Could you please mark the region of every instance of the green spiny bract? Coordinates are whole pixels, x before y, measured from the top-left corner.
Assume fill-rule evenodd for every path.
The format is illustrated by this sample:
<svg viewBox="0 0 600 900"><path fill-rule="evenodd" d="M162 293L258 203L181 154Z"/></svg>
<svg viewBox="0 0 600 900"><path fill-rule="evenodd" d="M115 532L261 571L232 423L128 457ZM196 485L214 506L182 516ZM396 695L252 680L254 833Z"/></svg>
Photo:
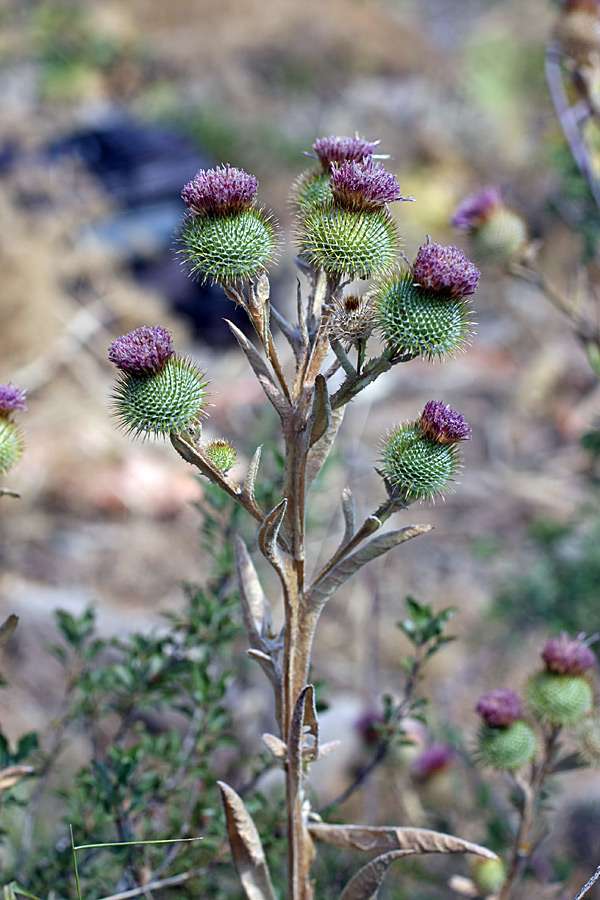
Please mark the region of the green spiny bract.
<svg viewBox="0 0 600 900"><path fill-rule="evenodd" d="M204 281L210 281L229 286L252 279L264 271L276 254L278 243L278 231L272 217L260 208L251 208L226 216L216 217L190 216L185 222L180 236L183 247L181 253L188 263L192 274Z"/></svg>
<svg viewBox="0 0 600 900"><path fill-rule="evenodd" d="M311 170L305 170L293 183L290 195L290 203L296 212L305 213L312 209L331 203L333 198L330 188L330 175L326 172Z"/></svg>
<svg viewBox="0 0 600 900"><path fill-rule="evenodd" d="M215 439L202 446L202 448L215 467L221 472L226 473L236 463L236 452L233 446L227 441L223 439Z"/></svg>
<svg viewBox="0 0 600 900"><path fill-rule="evenodd" d="M347 276L365 279L377 274L383 274L393 265L398 248L398 234L393 220L385 208L365 212L338 208L333 203L312 209L301 217L298 229L298 240L301 254L306 257L309 263L335 277Z"/></svg>
<svg viewBox="0 0 600 900"><path fill-rule="evenodd" d="M0 474L6 473L17 462L21 455L23 448L23 440L21 432L17 425L13 422L0 416Z"/></svg>
<svg viewBox="0 0 600 900"><path fill-rule="evenodd" d="M537 741L535 733L529 724L522 719L518 719L506 728L492 728L486 725L480 729L478 740L478 757L482 763L500 771L512 771L522 767L532 760L536 752L537 746Z"/></svg>
<svg viewBox="0 0 600 900"><path fill-rule="evenodd" d="M164 437L171 433L179 433L196 426L206 412L206 378L192 360L174 355L167 361L162 369L149 375L119 370L118 379L112 397L116 414L122 427L136 436Z"/></svg>
<svg viewBox="0 0 600 900"><path fill-rule="evenodd" d="M458 445L450 443L439 443L428 438L417 425L403 425L395 427L385 441L378 470L384 479L389 490L409 503L419 499L431 499L446 488L460 466Z"/></svg>
<svg viewBox="0 0 600 900"><path fill-rule="evenodd" d="M532 713L538 718L556 726L566 726L576 724L592 710L594 697L592 688L587 678L581 675L571 675L559 674L549 671L534 673L528 680L525 689L525 699Z"/></svg>
<svg viewBox="0 0 600 900"><path fill-rule="evenodd" d="M471 325L467 301L463 297L449 298L426 291L414 283L412 274L408 273L393 277L381 284L375 292L374 301L378 326L384 341L398 355L421 356L430 359L440 358L463 347L468 341Z"/></svg>

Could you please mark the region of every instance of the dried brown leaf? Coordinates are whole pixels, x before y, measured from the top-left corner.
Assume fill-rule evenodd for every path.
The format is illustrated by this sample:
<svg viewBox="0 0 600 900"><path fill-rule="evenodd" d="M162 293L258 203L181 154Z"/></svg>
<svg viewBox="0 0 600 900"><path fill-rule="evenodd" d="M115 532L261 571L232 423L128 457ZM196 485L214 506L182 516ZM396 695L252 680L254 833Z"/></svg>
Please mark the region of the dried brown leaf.
<svg viewBox="0 0 600 900"><path fill-rule="evenodd" d="M258 446L250 462L241 492L241 497L255 503L255 484L261 456L262 446Z"/></svg>
<svg viewBox="0 0 600 900"><path fill-rule="evenodd" d="M228 836L236 870L248 900L276 900L269 871L258 832L255 825L242 800L236 792L224 782L218 781L225 810Z"/></svg>
<svg viewBox="0 0 600 900"><path fill-rule="evenodd" d="M4 768L5 769L0 770L0 793L18 783L22 778L35 773L35 768L28 766L18 765Z"/></svg>
<svg viewBox="0 0 600 900"><path fill-rule="evenodd" d="M315 584L310 592L310 604L317 607L324 605L337 589L357 572L361 567L397 546L419 535L429 532L434 526L425 524L404 527L398 530L391 531L372 539L369 543L349 556L344 558L330 571ZM353 541L359 540L360 531Z"/></svg>
<svg viewBox="0 0 600 900"><path fill-rule="evenodd" d="M330 426L332 413L329 398L326 380L322 374L316 376L315 385L315 390L312 413L312 424L310 438L310 446L312 447L326 432Z"/></svg>
<svg viewBox="0 0 600 900"><path fill-rule="evenodd" d="M311 447L307 461L306 476L307 486L310 486L322 468L328 456L342 422L345 408L341 407L333 412L331 416L331 421L327 430L319 440Z"/></svg>
<svg viewBox="0 0 600 900"><path fill-rule="evenodd" d="M451 835L427 829L406 827L364 826L342 824L310 823L309 830L312 836L342 849L359 851L378 852L397 850L408 850L415 853L441 853L445 854L460 853L471 853L489 859L497 859L496 854L482 846Z"/></svg>
<svg viewBox="0 0 600 900"><path fill-rule="evenodd" d="M290 778L294 782L296 794L300 789L304 759L317 759L319 748L319 731L314 696L314 689L313 685L306 685L298 696L291 718L288 740L288 763L290 771ZM306 733L311 734L314 739L314 744L307 754L304 749L304 744Z"/></svg>
<svg viewBox="0 0 600 900"><path fill-rule="evenodd" d="M19 619L15 614L10 614L0 627L0 647L2 647L9 639L17 627Z"/></svg>
<svg viewBox="0 0 600 900"><path fill-rule="evenodd" d="M396 850L377 857L368 863L358 871L348 883L340 896L340 900L376 900L379 889L391 865L398 859L413 854L412 850Z"/></svg>
<svg viewBox="0 0 600 900"><path fill-rule="evenodd" d="M267 397L282 418L289 410L289 404L277 388L264 360L254 346L238 328L230 320L225 320L236 339L263 390Z"/></svg>

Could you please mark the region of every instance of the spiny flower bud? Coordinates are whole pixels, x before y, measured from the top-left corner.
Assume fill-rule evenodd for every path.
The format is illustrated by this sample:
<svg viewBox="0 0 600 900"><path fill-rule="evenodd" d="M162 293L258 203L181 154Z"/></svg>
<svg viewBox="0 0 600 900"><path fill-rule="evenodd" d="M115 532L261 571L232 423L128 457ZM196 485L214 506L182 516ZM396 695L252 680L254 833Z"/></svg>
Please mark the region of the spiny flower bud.
<svg viewBox="0 0 600 900"><path fill-rule="evenodd" d="M487 859L479 857L473 859L470 863L470 875L480 896L485 897L492 895L498 894L506 881L507 875L506 867L504 863L501 859Z"/></svg>
<svg viewBox="0 0 600 900"><path fill-rule="evenodd" d="M14 411L28 411L25 403L26 391L22 391L10 382L8 384L0 385L0 418L9 418Z"/></svg>
<svg viewBox="0 0 600 900"><path fill-rule="evenodd" d="M5 416L0 416L0 474L4 474L17 462L21 455L23 450L23 440L21 431L15 423L11 421Z"/></svg>
<svg viewBox="0 0 600 900"><path fill-rule="evenodd" d="M494 187L487 187L470 196L459 205L451 220L451 224L470 235L473 252L477 259L486 262L502 264L507 263L519 256L528 240L527 228L522 218L503 204L499 190Z"/></svg>
<svg viewBox="0 0 600 900"><path fill-rule="evenodd" d="M254 177L237 168L227 166L210 170L200 170L193 180L184 187L182 197L188 206L190 214L182 229L181 238L183 246L182 254L189 264L192 273L205 281L210 280L227 286L251 279L259 275L273 258L277 250L278 236L277 229L270 215L260 208L254 206L258 182Z"/></svg>
<svg viewBox="0 0 600 900"><path fill-rule="evenodd" d="M12 421L13 413L20 411L28 411L25 402L26 392L21 390L10 382L0 386L0 474L6 473L18 460L22 454L24 442L22 433L19 427Z"/></svg>
<svg viewBox="0 0 600 900"><path fill-rule="evenodd" d="M170 333L161 326L143 326L117 339L110 345L108 358L120 370L134 374L143 375L151 375L161 371L174 353Z"/></svg>
<svg viewBox="0 0 600 900"><path fill-rule="evenodd" d="M533 674L527 681L525 689L525 699L531 711L538 719L546 721L555 726L566 726L575 724L590 712L593 706L593 690L586 678L580 675L562 675L547 670Z"/></svg>
<svg viewBox="0 0 600 900"><path fill-rule="evenodd" d="M416 284L412 272L401 276L394 276L382 282L374 293L374 300L378 327L385 342L398 355L420 356L432 360L452 353L462 348L469 338L471 322L467 303L464 297L454 297L426 290Z"/></svg>
<svg viewBox="0 0 600 900"><path fill-rule="evenodd" d="M203 374L192 360L175 355L171 349L169 332L157 327L137 330L117 340L111 345L109 356L118 368L118 380L112 395L115 411L121 426L136 437L141 435L159 437L193 428L206 413L206 382Z"/></svg>
<svg viewBox="0 0 600 900"><path fill-rule="evenodd" d="M410 503L418 499L431 499L446 488L460 467L459 442L468 438L469 429L463 417L448 407L433 401L440 428L424 430L421 423L431 418L431 408L429 403L416 423L397 426L388 436L383 447L379 472L383 477L390 492ZM453 434L453 440L445 439L444 434Z"/></svg>
<svg viewBox="0 0 600 900"><path fill-rule="evenodd" d="M450 299L460 299L474 294L479 282L480 272L467 258L461 250L453 246L446 247L436 243L431 244L428 236L426 244L421 246L413 264L413 280L423 291L441 295Z"/></svg>
<svg viewBox="0 0 600 900"><path fill-rule="evenodd" d="M372 299L368 296L361 296L354 294L349 294L344 296L335 298L331 305L329 323L329 332L332 338L339 340L346 347L366 341L372 332L374 325L374 313Z"/></svg>
<svg viewBox="0 0 600 900"><path fill-rule="evenodd" d="M482 695L474 710L483 718L485 724L493 728L505 728L509 726L516 720L522 717L523 711L522 704L518 697L512 690L498 689Z"/></svg>
<svg viewBox="0 0 600 900"><path fill-rule="evenodd" d="M201 447L218 470L225 473L236 464L236 452L233 446L227 441L223 439L215 439Z"/></svg>
<svg viewBox="0 0 600 900"><path fill-rule="evenodd" d="M331 163L340 163L346 160L361 161L365 158L373 155L380 141L370 142L357 136L353 138L344 136L330 136L317 139L312 146L314 152L314 157L319 159L325 172L329 173ZM307 153L308 156L313 156Z"/></svg>
<svg viewBox="0 0 600 900"><path fill-rule="evenodd" d="M529 724L521 719L517 719L506 727L496 728L485 726L480 730L478 738L478 756L482 763L500 771L512 771L525 765L533 759L537 748L537 741L535 733Z"/></svg>
<svg viewBox="0 0 600 900"><path fill-rule="evenodd" d="M398 182L394 175L386 171L382 163L367 157L361 161L347 160L340 163L331 163L331 191L337 205L344 209L356 211L371 211L385 207L389 202L411 199L402 196Z"/></svg>
<svg viewBox="0 0 600 900"><path fill-rule="evenodd" d="M564 631L559 637L551 639L546 643L541 653L542 658L548 670L558 674L581 675L586 671L594 667L596 663L596 656L583 639L583 635L571 639Z"/></svg>

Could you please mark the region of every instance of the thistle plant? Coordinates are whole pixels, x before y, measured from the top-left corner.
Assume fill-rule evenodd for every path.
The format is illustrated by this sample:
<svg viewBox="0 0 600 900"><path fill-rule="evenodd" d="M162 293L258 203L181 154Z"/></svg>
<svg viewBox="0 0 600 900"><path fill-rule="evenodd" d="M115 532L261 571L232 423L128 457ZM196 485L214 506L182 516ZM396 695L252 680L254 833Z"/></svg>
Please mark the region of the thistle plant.
<svg viewBox="0 0 600 900"><path fill-rule="evenodd" d="M24 441L22 431L14 419L14 413L28 410L25 404L25 393L10 382L0 386L0 475L6 474L17 462L22 454ZM0 487L0 495L18 496L17 492L9 488Z"/></svg>
<svg viewBox="0 0 600 900"><path fill-rule="evenodd" d="M417 358L442 359L468 341L470 320L467 305L478 284L479 272L458 249L425 242L411 267L399 257L399 234L388 205L404 199L396 179L375 156L376 143L357 138L328 137L313 144L318 166L295 182L292 200L296 210L297 263L305 281L297 290L295 322L289 321L271 302L268 269L277 253L279 229L272 215L256 206L257 179L228 165L199 173L182 191L189 214L181 232L182 253L194 275L220 283L231 300L245 310L256 334L256 346L232 322L228 325L280 422L284 462L280 501L271 509L263 509L257 499L261 447L256 449L241 484L229 477L236 451L225 437L203 443L201 426L207 403L206 380L197 365L172 350L169 336L158 326L138 330L113 342L109 355L119 371L112 404L121 426L136 437L169 438L177 453L257 521L257 548L277 576L283 600L283 622L276 622L250 551L239 536L235 543L235 567L250 657L258 663L272 686L278 734L264 736L265 743L284 768L287 818L289 900L309 900L315 894L310 872L316 838L346 849L370 849L378 855L358 872L341 894L345 900L374 897L390 865L398 858L420 852L473 853L493 860L493 852L446 834L409 828L324 824L311 811L306 785L311 765L321 754L314 688L309 677L313 640L321 612L339 588L368 563L432 528L419 523L383 531L385 521L418 500L429 500L447 490L460 466L460 446L471 434L465 418L440 399L429 402L414 422L390 428L377 463L383 486L381 502L362 522L357 523L353 493L345 488L340 502L344 528L336 552L316 568L307 551L306 523L310 489L331 451L348 403L393 366ZM258 832L242 799L228 784L220 783L227 829L236 868L248 899L267 900L276 896ZM291 348L286 359L273 338L274 324ZM352 278L368 282L362 288L343 293ZM378 337L382 344L371 357L367 352Z"/></svg>

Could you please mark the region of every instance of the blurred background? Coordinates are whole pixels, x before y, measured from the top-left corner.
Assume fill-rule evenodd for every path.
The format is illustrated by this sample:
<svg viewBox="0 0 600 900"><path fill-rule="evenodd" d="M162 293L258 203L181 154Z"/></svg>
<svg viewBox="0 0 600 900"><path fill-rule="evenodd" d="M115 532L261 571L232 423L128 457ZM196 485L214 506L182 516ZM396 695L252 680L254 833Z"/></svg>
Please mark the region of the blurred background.
<svg viewBox="0 0 600 900"><path fill-rule="evenodd" d="M204 434L231 440L238 448L240 477L257 444L276 440L275 421L221 320L236 313L218 290L191 282L176 256L176 232L183 213L180 189L202 167L227 162L258 175L260 200L274 210L286 234L286 250L272 276L272 298L282 311L292 311L296 287L289 189L316 137L338 133L379 139L404 192L417 200L395 211L409 260L429 233L436 242L469 246L449 225L452 212L465 195L492 183L527 221L542 267L563 291L576 290L578 267L587 248L576 221L578 184L544 81L544 55L558 7L546 0L172 0L4 0L0 5L0 384L11 380L28 393L25 455L3 483L21 493L21 499L2 498L0 513L0 615L19 614L20 626L1 663L10 688L0 694L0 720L9 737L41 726L54 713L60 688L39 646L52 635L52 610L79 611L93 602L104 634L153 627L161 610L179 608L182 581L203 582L209 564L198 537L202 484L167 445L134 443L116 430L109 404L112 376L106 357L110 340L142 324L163 324L207 369L214 404ZM460 483L444 502L414 507L396 523L433 522L436 531L395 552L334 598L323 619L315 654L315 675L326 680L328 699L350 733L359 716L400 683L401 634L394 628L407 593L435 607L457 606L456 641L434 660L427 689L444 721L475 731L473 703L485 689L516 686L543 641L562 627L595 632L600 569L595 460L580 444L600 413L599 381L565 319L540 292L492 266L484 266L475 302L476 335L468 352L442 364L414 361L382 378L349 407L338 449L323 476L311 510L314 555L336 541L342 523L336 499L345 483L351 485L363 515L374 510L383 489L374 471L380 438L391 425L416 417L428 399L440 399L464 413L473 430ZM258 673L252 702L268 717L268 693Z"/></svg>

